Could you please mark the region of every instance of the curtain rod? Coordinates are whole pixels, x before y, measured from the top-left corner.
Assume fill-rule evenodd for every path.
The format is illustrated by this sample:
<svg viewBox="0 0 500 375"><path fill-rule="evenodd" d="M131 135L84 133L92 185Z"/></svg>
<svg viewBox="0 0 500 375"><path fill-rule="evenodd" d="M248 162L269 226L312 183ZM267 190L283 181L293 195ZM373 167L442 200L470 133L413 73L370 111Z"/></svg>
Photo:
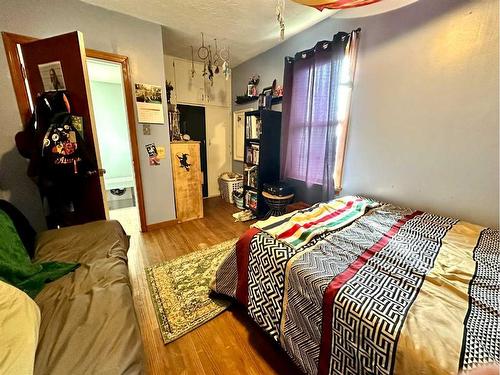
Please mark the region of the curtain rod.
<svg viewBox="0 0 500 375"><path fill-rule="evenodd" d="M304 50L297 52L294 57L290 56L286 56L285 58L285 62L292 62L298 54L306 54L312 52L310 51L314 51L317 45L323 41L318 41L314 47ZM358 34L362 31L361 27L358 27L358 28L351 31L351 33L355 33ZM333 39L335 39L335 35L342 34L349 35L350 33L340 31L335 34ZM326 42L328 41L324 41L322 42Z"/></svg>

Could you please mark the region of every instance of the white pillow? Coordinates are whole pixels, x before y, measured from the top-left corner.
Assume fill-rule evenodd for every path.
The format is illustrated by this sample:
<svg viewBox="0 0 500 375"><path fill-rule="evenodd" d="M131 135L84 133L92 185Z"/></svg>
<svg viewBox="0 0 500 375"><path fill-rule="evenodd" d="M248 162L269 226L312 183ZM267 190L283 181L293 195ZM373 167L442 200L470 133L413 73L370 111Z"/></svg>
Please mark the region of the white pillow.
<svg viewBox="0 0 500 375"><path fill-rule="evenodd" d="M34 363L40 325L40 310L37 304L26 294L20 290L0 280L0 374L17 374L22 375L33 374Z"/></svg>

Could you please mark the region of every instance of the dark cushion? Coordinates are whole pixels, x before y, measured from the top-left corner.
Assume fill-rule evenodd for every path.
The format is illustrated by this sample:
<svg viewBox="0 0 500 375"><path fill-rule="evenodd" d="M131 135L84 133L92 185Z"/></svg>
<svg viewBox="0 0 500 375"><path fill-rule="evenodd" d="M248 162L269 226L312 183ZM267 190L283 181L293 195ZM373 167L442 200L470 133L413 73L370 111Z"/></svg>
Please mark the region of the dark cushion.
<svg viewBox="0 0 500 375"><path fill-rule="evenodd" d="M30 224L24 215L13 205L9 202L4 200L0 200L0 209L6 213L10 218L13 223L16 230L20 238L30 257L33 258L34 254L35 244L36 232Z"/></svg>

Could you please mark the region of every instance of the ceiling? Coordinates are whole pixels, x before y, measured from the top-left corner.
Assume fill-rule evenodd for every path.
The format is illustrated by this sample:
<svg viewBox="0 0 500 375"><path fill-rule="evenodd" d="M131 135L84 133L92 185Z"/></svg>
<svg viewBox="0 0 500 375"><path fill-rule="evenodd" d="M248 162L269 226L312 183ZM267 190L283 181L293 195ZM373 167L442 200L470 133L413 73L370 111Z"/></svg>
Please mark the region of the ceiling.
<svg viewBox="0 0 500 375"><path fill-rule="evenodd" d="M201 41L201 32L204 32L206 41L214 45L213 39L217 37L219 46L229 45L231 61L233 67L273 47L281 42L279 38L279 27L276 19L275 8L276 0L113 0L81 0L87 3L129 15L165 26L163 34L167 53L178 57L191 58L191 45L198 47ZM315 9L286 0L285 11L285 39L321 21L335 12L326 10L321 13Z"/></svg>
<svg viewBox="0 0 500 375"><path fill-rule="evenodd" d="M205 43L214 46L214 37L218 40L219 48L229 46L232 68L282 42L279 37L279 27L276 17L276 0L114 0L80 0L87 3L162 25L164 49L169 55L191 59L191 45L195 47L195 53L201 42L201 31L205 36ZM390 11L413 3L419 0L385 0L366 6L338 11L326 10L321 12L313 8L298 4L290 0L285 0L285 39L290 37L333 15L337 18L355 18L371 16Z"/></svg>

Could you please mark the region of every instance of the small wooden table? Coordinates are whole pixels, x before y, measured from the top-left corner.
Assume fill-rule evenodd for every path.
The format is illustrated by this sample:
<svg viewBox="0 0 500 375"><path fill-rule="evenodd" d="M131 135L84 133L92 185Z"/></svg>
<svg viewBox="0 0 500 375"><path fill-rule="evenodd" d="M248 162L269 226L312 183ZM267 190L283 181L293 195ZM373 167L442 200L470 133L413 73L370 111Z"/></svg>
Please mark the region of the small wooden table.
<svg viewBox="0 0 500 375"><path fill-rule="evenodd" d="M293 200L295 194L291 194L284 196L279 196L273 195L263 190L262 195L270 209L266 216L267 219L271 216L280 216L285 214L287 205Z"/></svg>

